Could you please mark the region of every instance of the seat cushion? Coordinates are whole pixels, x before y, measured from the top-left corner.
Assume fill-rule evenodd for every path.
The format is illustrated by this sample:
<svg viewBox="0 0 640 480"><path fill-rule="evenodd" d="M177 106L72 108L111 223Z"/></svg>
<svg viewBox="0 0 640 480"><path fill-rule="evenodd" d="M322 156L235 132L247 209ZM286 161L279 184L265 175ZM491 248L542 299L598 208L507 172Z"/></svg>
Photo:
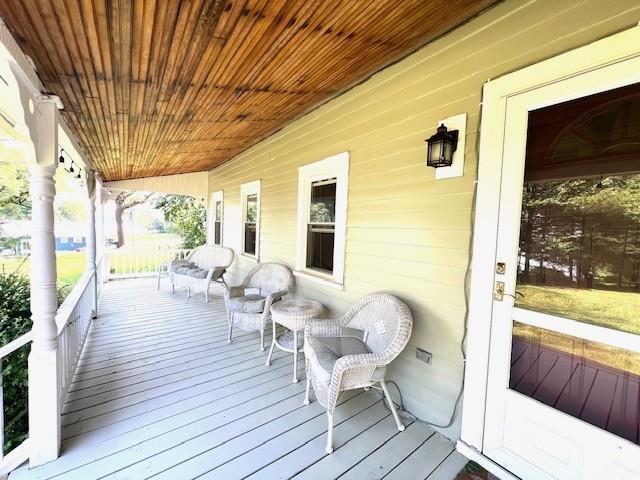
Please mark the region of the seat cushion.
<svg viewBox="0 0 640 480"><path fill-rule="evenodd" d="M242 296L230 298L228 302L229 311L241 313L262 313L264 310L266 298L262 296L254 294L251 294Z"/></svg>
<svg viewBox="0 0 640 480"><path fill-rule="evenodd" d="M200 268L192 268L186 272L187 275L191 277L200 279L204 279L207 277L209 270Z"/></svg>
<svg viewBox="0 0 640 480"><path fill-rule="evenodd" d="M330 382L333 369L337 360L347 355L364 354L371 353L366 344L361 339L354 336L336 336L332 337L307 337L304 348L305 355L309 360L311 368L315 377L322 383L328 385ZM379 380L383 378L387 367L378 367L375 371L372 380Z"/></svg>
<svg viewBox="0 0 640 480"><path fill-rule="evenodd" d="M175 269L175 273L184 275L189 274L187 273L195 267L191 266L180 266Z"/></svg>
<svg viewBox="0 0 640 480"><path fill-rule="evenodd" d="M189 261L185 260L173 260L170 262L169 269L170 271L178 273L178 269L187 268L193 268L197 266L193 263Z"/></svg>

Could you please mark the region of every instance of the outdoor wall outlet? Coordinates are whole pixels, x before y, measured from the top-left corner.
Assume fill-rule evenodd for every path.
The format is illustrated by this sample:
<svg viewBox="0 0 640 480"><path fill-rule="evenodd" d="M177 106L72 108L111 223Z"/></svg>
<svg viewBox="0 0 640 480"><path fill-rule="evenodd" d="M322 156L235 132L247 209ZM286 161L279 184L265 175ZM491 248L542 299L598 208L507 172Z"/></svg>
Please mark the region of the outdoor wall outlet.
<svg viewBox="0 0 640 480"><path fill-rule="evenodd" d="M430 365L431 365L432 361L432 355L431 353L419 348L416 348L416 358Z"/></svg>

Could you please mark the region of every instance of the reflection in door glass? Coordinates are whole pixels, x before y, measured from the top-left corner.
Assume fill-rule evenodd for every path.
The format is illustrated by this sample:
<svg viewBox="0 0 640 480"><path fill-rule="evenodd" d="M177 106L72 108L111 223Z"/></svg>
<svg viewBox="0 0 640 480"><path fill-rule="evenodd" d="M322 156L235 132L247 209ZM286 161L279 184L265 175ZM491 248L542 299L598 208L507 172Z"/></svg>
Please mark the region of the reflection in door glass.
<svg viewBox="0 0 640 480"><path fill-rule="evenodd" d="M640 445L640 353L634 352L523 324L514 321L509 387L568 414L634 442Z"/></svg>
<svg viewBox="0 0 640 480"><path fill-rule="evenodd" d="M640 334L640 173L640 87L634 85L530 112L520 233L516 306L552 314L623 331Z"/></svg>
<svg viewBox="0 0 640 480"><path fill-rule="evenodd" d="M633 85L530 112L529 118L517 268L516 306L634 335L640 335L640 85ZM509 388L636 443L640 443L640 354L609 345L605 337L600 344L514 321Z"/></svg>

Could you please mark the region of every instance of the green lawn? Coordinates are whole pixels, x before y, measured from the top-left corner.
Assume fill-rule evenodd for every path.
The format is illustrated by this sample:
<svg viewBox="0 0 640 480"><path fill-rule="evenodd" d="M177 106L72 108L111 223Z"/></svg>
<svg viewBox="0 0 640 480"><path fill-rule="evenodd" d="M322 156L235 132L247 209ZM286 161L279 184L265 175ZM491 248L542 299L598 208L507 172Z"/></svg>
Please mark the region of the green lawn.
<svg viewBox="0 0 640 480"><path fill-rule="evenodd" d="M591 324L637 334L640 334L640 293L620 292L601 290L582 290L582 289L520 285L517 290L523 294L524 298L518 296L517 306L523 308L565 317ZM640 375L640 353L623 350L600 343L581 340L570 336L517 323L514 326L514 335L528 342L547 346L563 352L578 356L625 371Z"/></svg>
<svg viewBox="0 0 640 480"><path fill-rule="evenodd" d="M56 252L57 262L57 283L59 288L66 287L69 292L78 280L86 270L86 252ZM21 257L0 257L0 270L9 273L18 270L28 276L29 270L29 258Z"/></svg>
<svg viewBox="0 0 640 480"><path fill-rule="evenodd" d="M516 306L528 309L574 319L582 322L637 334L640 334L640 293L620 292L605 290L592 290L569 288L536 286L530 285L519 285L516 290L524 295L524 298L518 295Z"/></svg>

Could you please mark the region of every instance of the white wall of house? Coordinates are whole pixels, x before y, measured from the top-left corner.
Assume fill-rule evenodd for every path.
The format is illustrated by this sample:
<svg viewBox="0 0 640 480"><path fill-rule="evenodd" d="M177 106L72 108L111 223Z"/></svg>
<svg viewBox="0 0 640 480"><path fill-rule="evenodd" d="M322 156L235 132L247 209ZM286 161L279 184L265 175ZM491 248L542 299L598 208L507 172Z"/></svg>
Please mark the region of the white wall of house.
<svg viewBox="0 0 640 480"><path fill-rule="evenodd" d="M224 191L223 244L238 249L240 244L241 224L240 184L258 179L262 180L260 261L279 261L294 267L296 252L296 218L298 167L347 150L350 155L345 277L344 288L333 288L299 276L295 293L320 300L334 316L342 313L360 297L374 291L388 291L408 302L416 321L410 345L392 367L391 376L401 387L407 409L424 420L447 423L462 381L463 362L460 350L465 315L465 279L470 248L473 191L476 174L482 84L487 80L637 24L640 17L640 4L635 0L613 2L568 0L506 1L305 116L209 173L209 192ZM433 134L439 119L467 112L466 157L464 177L436 180L433 169L425 167L425 138ZM236 280L253 265L253 260L239 256L231 270ZM433 365L422 363L415 358L416 346L433 353ZM459 434L459 420L444 433L455 439Z"/></svg>
<svg viewBox="0 0 640 480"><path fill-rule="evenodd" d="M192 173L148 177L144 178L104 182L103 186L107 189L148 192L153 192L192 196L199 199L203 199L207 198L208 184L207 172L196 172Z"/></svg>

